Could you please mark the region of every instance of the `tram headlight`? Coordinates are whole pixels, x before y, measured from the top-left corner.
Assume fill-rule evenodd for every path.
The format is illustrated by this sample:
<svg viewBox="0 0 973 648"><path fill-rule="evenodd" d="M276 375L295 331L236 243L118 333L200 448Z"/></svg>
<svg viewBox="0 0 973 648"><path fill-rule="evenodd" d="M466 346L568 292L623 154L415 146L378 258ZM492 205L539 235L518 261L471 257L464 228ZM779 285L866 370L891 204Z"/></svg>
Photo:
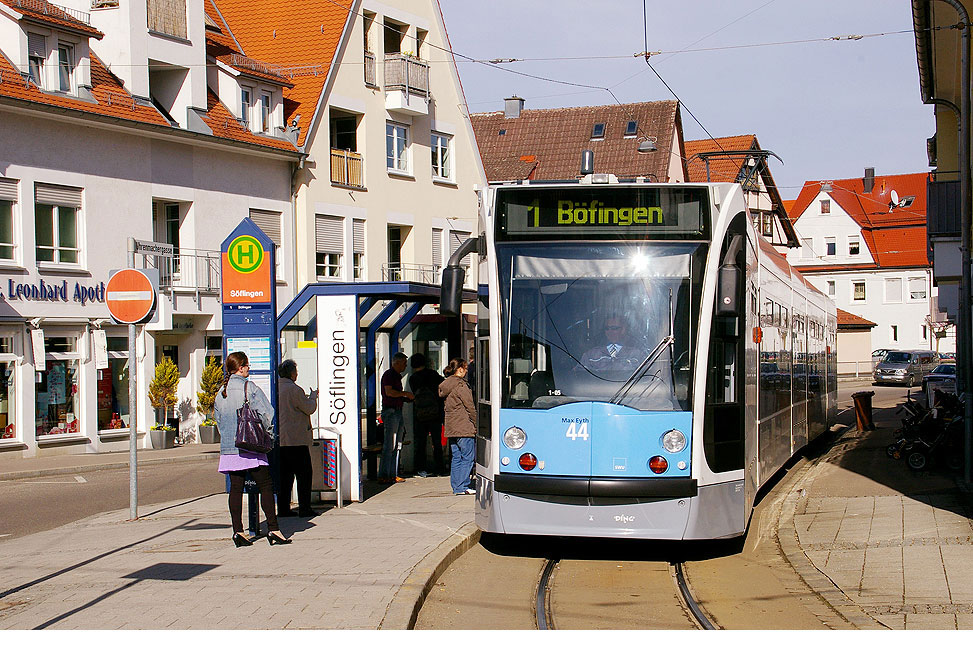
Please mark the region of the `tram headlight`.
<svg viewBox="0 0 973 648"><path fill-rule="evenodd" d="M671 429L662 436L661 443L663 447L667 452L674 453L678 453L685 449L687 441L685 435L680 431L676 429Z"/></svg>
<svg viewBox="0 0 973 648"><path fill-rule="evenodd" d="M505 445L512 450L517 450L523 447L527 439L525 432L520 428L515 426L509 428L504 432L503 439Z"/></svg>

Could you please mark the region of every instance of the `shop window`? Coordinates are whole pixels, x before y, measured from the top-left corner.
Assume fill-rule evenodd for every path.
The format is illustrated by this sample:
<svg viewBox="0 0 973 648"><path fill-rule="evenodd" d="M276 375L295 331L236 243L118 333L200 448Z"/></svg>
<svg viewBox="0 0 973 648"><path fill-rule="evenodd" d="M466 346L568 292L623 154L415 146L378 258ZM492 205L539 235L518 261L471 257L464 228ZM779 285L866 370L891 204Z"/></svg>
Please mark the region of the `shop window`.
<svg viewBox="0 0 973 648"><path fill-rule="evenodd" d="M77 433L81 432L78 418L81 400L79 376L79 358L77 354L77 337L47 337L45 341L46 364L44 369L36 372L35 397L35 416L36 434L40 436Z"/></svg>
<svg viewBox="0 0 973 648"><path fill-rule="evenodd" d="M128 341L127 337L107 337L108 368L97 370L98 430L109 430L129 428L130 424L129 407L129 374Z"/></svg>
<svg viewBox="0 0 973 648"><path fill-rule="evenodd" d="M16 394L17 358L14 354L13 337L1 337L0 342L0 440L9 440L18 438L16 426L16 410L17 398Z"/></svg>

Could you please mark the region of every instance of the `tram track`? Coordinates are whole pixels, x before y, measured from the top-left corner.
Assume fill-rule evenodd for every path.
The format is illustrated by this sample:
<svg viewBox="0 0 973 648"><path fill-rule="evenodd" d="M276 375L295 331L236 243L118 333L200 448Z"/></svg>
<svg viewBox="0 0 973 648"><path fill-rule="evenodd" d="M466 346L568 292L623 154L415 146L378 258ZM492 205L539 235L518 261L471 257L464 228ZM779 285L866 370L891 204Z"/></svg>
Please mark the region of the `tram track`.
<svg viewBox="0 0 973 648"><path fill-rule="evenodd" d="M549 558L545 560L537 582L534 601L535 622L537 630L554 630L559 628L555 622L553 595L555 584L555 574L561 562L561 558ZM678 599L684 610L692 619L699 629L708 630L718 629L705 614L692 594L685 576L682 563L670 563L672 581L678 593Z"/></svg>

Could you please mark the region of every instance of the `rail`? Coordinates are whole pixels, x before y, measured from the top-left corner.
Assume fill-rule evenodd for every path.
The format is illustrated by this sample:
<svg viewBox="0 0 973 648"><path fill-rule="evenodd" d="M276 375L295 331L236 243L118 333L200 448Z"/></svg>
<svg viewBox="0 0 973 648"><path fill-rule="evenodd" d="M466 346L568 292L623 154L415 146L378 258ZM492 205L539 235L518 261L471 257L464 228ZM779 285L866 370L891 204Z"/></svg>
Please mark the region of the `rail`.
<svg viewBox="0 0 973 648"><path fill-rule="evenodd" d="M367 86L377 87L376 68L376 62L375 55L371 52L366 51L364 54L364 81Z"/></svg>
<svg viewBox="0 0 973 648"><path fill-rule="evenodd" d="M62 19L68 17L90 26L90 13L68 8L48 2L45 0L12 0L11 4L15 7L29 10L44 15Z"/></svg>
<svg viewBox="0 0 973 648"><path fill-rule="evenodd" d="M387 90L402 90L409 94L415 94L429 98L429 64L421 61L413 57L402 54L391 54L385 56L384 64L385 86Z"/></svg>
<svg viewBox="0 0 973 648"><path fill-rule="evenodd" d="M357 188L365 188L363 174L363 159L361 154L355 152L336 149L331 149L331 181L336 184Z"/></svg>
<svg viewBox="0 0 973 648"><path fill-rule="evenodd" d="M440 276L441 266L435 265L413 264L400 264L383 264L381 267L382 281L410 281L433 284L438 284L440 280Z"/></svg>
<svg viewBox="0 0 973 648"><path fill-rule="evenodd" d="M853 377L857 378L866 377L871 377L873 369L878 362L871 360L865 360L861 361L841 361L837 362L837 374L841 377Z"/></svg>
<svg viewBox="0 0 973 648"><path fill-rule="evenodd" d="M268 75L282 77L286 76L286 70L281 66L264 62L238 53L231 53L229 56L229 61L232 66Z"/></svg>
<svg viewBox="0 0 973 648"><path fill-rule="evenodd" d="M143 263L142 267L159 269L161 291L168 292L179 290L194 291L198 293L217 293L220 289L220 252L210 250L195 250L179 247L174 255L142 255Z"/></svg>

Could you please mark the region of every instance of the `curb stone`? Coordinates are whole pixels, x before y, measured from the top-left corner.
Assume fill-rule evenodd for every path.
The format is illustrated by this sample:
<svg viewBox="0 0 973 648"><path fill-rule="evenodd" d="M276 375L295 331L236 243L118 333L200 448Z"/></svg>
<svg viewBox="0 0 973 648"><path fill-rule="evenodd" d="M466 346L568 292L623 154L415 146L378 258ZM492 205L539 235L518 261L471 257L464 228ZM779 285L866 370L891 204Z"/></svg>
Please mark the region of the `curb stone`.
<svg viewBox="0 0 973 648"><path fill-rule="evenodd" d="M819 614L825 624L834 629L846 622L856 629L890 629L886 625L875 619L857 605L829 578L814 566L801 547L794 522L794 514L800 510L805 510L807 503L804 485L812 481L814 469L840 449L836 446L854 426L847 425L838 431L835 443L827 453L808 462L784 499L778 520L777 542L783 556L802 581L813 591L834 614L833 618L824 618ZM851 437L846 440L853 444L857 441L857 437Z"/></svg>
<svg viewBox="0 0 973 648"><path fill-rule="evenodd" d="M33 470L0 472L0 481L9 481L41 477L102 471L106 470L129 469L129 461L112 463ZM162 458L139 458L138 466L154 464L188 463L210 461L217 462L220 454L216 453Z"/></svg>
<svg viewBox="0 0 973 648"><path fill-rule="evenodd" d="M481 532L472 521L463 526L431 552L417 564L395 594L378 629L383 630L410 630L414 629L418 614L426 597L438 579L451 564L479 542Z"/></svg>

